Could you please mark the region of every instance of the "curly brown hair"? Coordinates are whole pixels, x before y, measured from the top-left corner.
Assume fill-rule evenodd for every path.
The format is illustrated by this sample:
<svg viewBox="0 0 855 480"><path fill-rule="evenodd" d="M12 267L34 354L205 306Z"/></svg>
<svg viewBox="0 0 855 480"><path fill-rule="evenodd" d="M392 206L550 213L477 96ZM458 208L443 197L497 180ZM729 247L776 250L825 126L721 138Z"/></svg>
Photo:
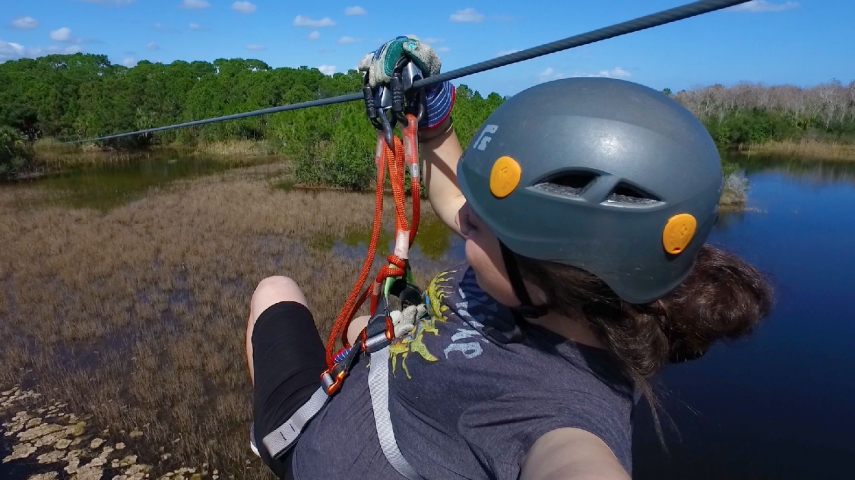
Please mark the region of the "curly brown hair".
<svg viewBox="0 0 855 480"><path fill-rule="evenodd" d="M716 342L723 339L735 339L749 333L771 311L772 287L758 270L737 256L706 244L699 252L695 264L686 279L674 290L659 300L645 304L634 304L621 300L602 280L579 268L517 256L522 277L543 290L548 300L547 309L573 317L583 315L592 331L608 349L616 362L651 406L656 429L662 437L656 408L658 404L649 379L666 364L694 359L701 356Z"/></svg>

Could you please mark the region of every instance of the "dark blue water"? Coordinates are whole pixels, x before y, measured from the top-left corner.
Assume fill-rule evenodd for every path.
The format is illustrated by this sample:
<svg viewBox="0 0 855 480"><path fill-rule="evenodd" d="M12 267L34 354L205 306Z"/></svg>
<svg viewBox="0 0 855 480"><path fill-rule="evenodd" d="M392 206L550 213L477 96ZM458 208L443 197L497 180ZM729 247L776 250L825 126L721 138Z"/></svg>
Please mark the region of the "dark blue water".
<svg viewBox="0 0 855 480"><path fill-rule="evenodd" d="M839 165L811 166L782 163L775 169L749 164L749 206L761 210L724 216L712 234L711 241L737 253L768 274L776 289L776 305L770 318L749 338L713 349L703 358L667 369L662 376L664 407L680 433L665 431L669 454L664 454L643 408L638 411L634 443L635 478L750 479L855 479L852 463L855 458L855 308L855 172Z"/></svg>

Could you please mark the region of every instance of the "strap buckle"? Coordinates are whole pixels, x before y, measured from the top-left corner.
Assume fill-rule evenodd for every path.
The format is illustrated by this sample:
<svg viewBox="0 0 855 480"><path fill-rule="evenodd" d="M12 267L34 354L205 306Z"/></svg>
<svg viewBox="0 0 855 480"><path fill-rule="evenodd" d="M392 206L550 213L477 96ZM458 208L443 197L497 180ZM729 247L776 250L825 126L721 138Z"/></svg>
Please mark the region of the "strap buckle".
<svg viewBox="0 0 855 480"><path fill-rule="evenodd" d="M341 364L337 364L329 369L328 369L321 374L320 379L322 387L328 396L331 396L337 392L340 388L344 379L348 373L346 369L340 367Z"/></svg>
<svg viewBox="0 0 855 480"><path fill-rule="evenodd" d="M360 344L362 351L368 354L372 353L385 347L395 339L394 325L388 309L388 301L385 296L381 296L376 307L375 312L371 317L366 327L360 334Z"/></svg>

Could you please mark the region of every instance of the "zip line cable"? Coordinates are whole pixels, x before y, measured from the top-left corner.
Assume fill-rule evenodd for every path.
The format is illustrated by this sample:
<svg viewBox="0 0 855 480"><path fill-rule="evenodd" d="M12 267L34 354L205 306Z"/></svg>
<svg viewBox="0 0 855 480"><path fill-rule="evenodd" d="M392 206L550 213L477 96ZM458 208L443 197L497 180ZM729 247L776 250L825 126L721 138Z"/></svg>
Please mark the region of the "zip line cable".
<svg viewBox="0 0 855 480"><path fill-rule="evenodd" d="M667 24L748 2L750 0L701 0L692 3L648 15L624 22L510 54L430 77L414 82L412 88L421 88L509 65L538 57ZM118 134L65 142L71 144L106 140L213 123L301 109L360 100L364 99L362 91L340 96L262 109L241 113Z"/></svg>

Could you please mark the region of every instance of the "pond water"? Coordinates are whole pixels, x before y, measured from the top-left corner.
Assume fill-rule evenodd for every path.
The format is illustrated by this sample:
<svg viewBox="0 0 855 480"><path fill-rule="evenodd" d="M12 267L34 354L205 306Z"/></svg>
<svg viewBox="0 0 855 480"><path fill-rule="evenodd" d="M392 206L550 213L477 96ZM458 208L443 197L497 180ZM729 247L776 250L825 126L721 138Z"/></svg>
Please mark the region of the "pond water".
<svg viewBox="0 0 855 480"><path fill-rule="evenodd" d="M187 179L218 173L244 164L236 161L229 161L201 155L191 155L178 151L159 151L131 155L116 161L93 167L81 167L69 169L60 174L37 180L39 185L53 192L51 200L74 207L87 207L105 211L117 206L138 199L151 189L165 186L178 180ZM249 164L269 164L276 159L272 158L253 159Z"/></svg>
<svg viewBox="0 0 855 480"><path fill-rule="evenodd" d="M635 478L758 479L852 478L851 461L855 456L855 314L848 302L855 297L855 167L843 164L760 160L742 163L750 179L749 206L759 211L724 215L709 240L739 254L768 274L776 289L776 304L772 314L749 339L713 349L700 360L668 368L662 376L664 406L680 433L665 434L670 454L664 454L646 413L640 410L635 438Z"/></svg>
<svg viewBox="0 0 855 480"><path fill-rule="evenodd" d="M855 456L855 316L848 302L855 294L855 164L809 161L738 158L731 159L739 162L749 178L748 212L723 214L709 240L739 254L768 274L776 289L776 304L772 315L747 339L714 348L702 359L667 368L661 377L661 402L677 430L665 427L665 439L669 452L664 453L645 408L637 409L634 445L634 477L641 479L683 478L704 479L727 479L852 478L850 462ZM45 186L69 193L70 204L109 208L137 197L148 189L175 179L208 174L225 168L210 161L190 161L153 158L146 163L127 163L68 175L43 181ZM438 224L424 223L420 232L419 255L432 259L462 260L462 245ZM320 240L330 247L357 256L363 256L366 232L354 232L345 238ZM390 234L382 243L392 243Z"/></svg>

